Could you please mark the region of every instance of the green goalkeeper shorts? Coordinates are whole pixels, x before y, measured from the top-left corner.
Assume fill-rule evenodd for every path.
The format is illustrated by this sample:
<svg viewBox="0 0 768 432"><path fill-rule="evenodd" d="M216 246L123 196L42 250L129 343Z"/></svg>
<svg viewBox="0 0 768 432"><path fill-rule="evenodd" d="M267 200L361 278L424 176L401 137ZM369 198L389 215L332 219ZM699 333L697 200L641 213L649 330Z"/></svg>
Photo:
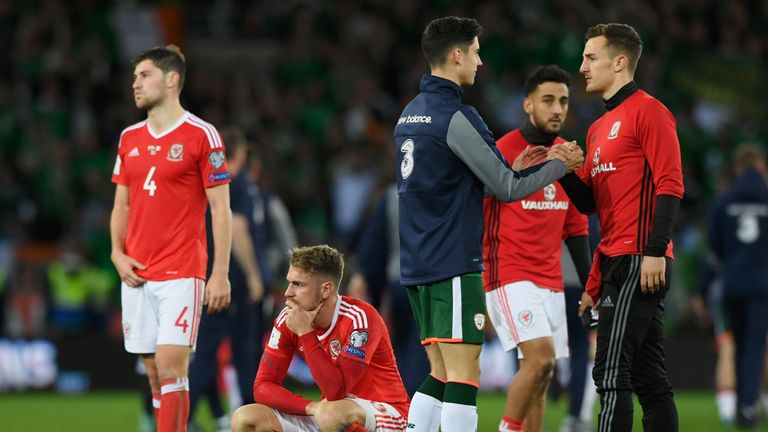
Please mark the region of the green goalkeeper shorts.
<svg viewBox="0 0 768 432"><path fill-rule="evenodd" d="M482 284L482 277L480 273L469 273L431 284L411 286L407 287L409 300L418 326L420 339L423 345L439 342L482 344L484 339L484 332L486 317L485 297Z"/></svg>

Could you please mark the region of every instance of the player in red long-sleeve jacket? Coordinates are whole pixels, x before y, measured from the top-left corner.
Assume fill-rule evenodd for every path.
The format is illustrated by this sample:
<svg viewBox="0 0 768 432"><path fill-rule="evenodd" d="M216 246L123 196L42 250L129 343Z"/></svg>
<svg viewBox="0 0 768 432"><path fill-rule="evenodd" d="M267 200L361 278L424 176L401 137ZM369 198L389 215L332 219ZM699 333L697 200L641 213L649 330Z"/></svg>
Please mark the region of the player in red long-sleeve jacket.
<svg viewBox="0 0 768 432"><path fill-rule="evenodd" d="M678 416L671 385L666 371L664 323L664 298L669 289L673 251L671 233L684 190L680 149L674 116L661 102L639 88L633 78L642 50L642 39L630 25L615 23L594 25L587 30L580 73L586 78L586 92L602 95L607 112L590 126L587 136L586 163L572 175L565 176L559 181L575 205L583 213L597 213L601 229L601 238L580 308L582 314L598 300L597 350L593 376L601 401L598 432L629 431L632 427L634 391L643 409L643 426L646 431L679 431Z"/></svg>
<svg viewBox="0 0 768 432"><path fill-rule="evenodd" d="M254 386L254 398L257 403L242 407L235 412L232 421L233 431L316 431L327 430L383 432L404 431L410 402L399 374L387 329L381 316L369 303L337 294L344 266L342 254L326 245L293 249L287 276L286 306L277 318L260 364ZM312 401L291 392L281 385L293 356L297 352L306 362L322 394L322 401Z"/></svg>

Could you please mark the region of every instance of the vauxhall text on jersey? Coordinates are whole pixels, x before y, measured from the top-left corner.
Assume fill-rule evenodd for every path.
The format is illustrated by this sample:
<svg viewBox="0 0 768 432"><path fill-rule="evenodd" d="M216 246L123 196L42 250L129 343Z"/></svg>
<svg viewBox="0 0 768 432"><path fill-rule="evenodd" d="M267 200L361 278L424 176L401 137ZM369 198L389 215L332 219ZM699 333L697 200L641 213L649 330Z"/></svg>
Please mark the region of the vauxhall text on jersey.
<svg viewBox="0 0 768 432"><path fill-rule="evenodd" d="M572 204L562 187L556 182L517 202L503 203L493 197L486 198L484 204L485 225L484 256L487 271L483 274L484 290L487 292L510 283L522 281L532 281L538 286L561 292L564 289L560 266L560 256L562 252L562 241L572 236L584 236L588 234L587 219ZM505 157L511 160L518 156L529 144L519 129L502 136L497 143L499 149ZM562 138L556 137L554 144L565 142Z"/></svg>
<svg viewBox="0 0 768 432"><path fill-rule="evenodd" d="M398 183L401 254L401 283L405 285L429 284L463 274L483 271L482 243L483 221L482 207L485 192L505 201L521 199L551 183L566 172L565 164L559 161L547 163L537 172L524 176L511 170L496 146L491 132L473 107L461 104L461 87L451 81L430 75L424 75L420 86L421 92L405 107L395 128L395 143L398 156Z"/></svg>
<svg viewBox="0 0 768 432"><path fill-rule="evenodd" d="M187 112L169 130L156 134L151 130L146 120L125 129L121 134L117 158L112 177L113 182L129 188L130 214L124 252L145 265L145 270L136 270L137 274L147 279L156 281L192 277L206 279L206 247L205 214L207 203L205 189L231 182L224 154L225 149L219 134L212 125Z"/></svg>

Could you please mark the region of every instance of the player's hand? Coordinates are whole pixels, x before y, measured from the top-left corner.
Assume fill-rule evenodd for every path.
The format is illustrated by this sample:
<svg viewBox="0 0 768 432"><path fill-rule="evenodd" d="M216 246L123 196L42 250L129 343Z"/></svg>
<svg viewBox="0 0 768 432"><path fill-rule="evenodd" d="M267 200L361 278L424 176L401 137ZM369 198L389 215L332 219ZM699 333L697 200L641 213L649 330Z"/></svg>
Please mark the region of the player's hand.
<svg viewBox="0 0 768 432"><path fill-rule="evenodd" d="M546 160L549 161L557 159L562 161L562 162L566 163L570 155L570 148L565 146L561 143L562 144L556 144L550 147L547 153Z"/></svg>
<svg viewBox="0 0 768 432"><path fill-rule="evenodd" d="M323 304L322 303L312 310L307 310L298 305L296 302L290 299L286 299L285 324L290 330L298 336L301 336L312 331L312 324Z"/></svg>
<svg viewBox="0 0 768 432"><path fill-rule="evenodd" d="M569 159L566 163L569 172L573 172L581 167L585 163L585 158L583 150L574 141L570 143L570 155Z"/></svg>
<svg viewBox="0 0 768 432"><path fill-rule="evenodd" d="M578 313L579 316L583 316L586 313L590 313L590 309L594 308L594 304L591 296L585 291L581 294L581 299L579 304Z"/></svg>
<svg viewBox="0 0 768 432"><path fill-rule="evenodd" d="M320 402L312 401L305 408L307 416L314 416L316 412Z"/></svg>
<svg viewBox="0 0 768 432"><path fill-rule="evenodd" d="M543 146L528 146L517 156L512 165L512 169L516 171L520 171L545 161L548 153L547 148Z"/></svg>
<svg viewBox="0 0 768 432"><path fill-rule="evenodd" d="M695 322L701 327L705 327L711 323L711 319L708 310L707 305L705 299L700 295L696 294L691 297L690 302L690 310Z"/></svg>
<svg viewBox="0 0 768 432"><path fill-rule="evenodd" d="M250 275L247 280L247 284L249 292L249 298L252 303L256 303L262 300L264 296L265 291L264 287L263 282L260 276L254 275Z"/></svg>
<svg viewBox="0 0 768 432"><path fill-rule="evenodd" d="M204 298L204 303L207 307L209 314L216 313L224 310L229 306L231 299L231 286L226 274L222 275L221 274L213 273L208 281L205 291Z"/></svg>
<svg viewBox="0 0 768 432"><path fill-rule="evenodd" d="M144 284L146 280L135 273L134 269L144 270L147 267L130 256L118 251L114 251L111 256L111 259L122 281L131 287L137 288Z"/></svg>
<svg viewBox="0 0 768 432"><path fill-rule="evenodd" d="M574 171L583 165L584 161L584 155L582 150L574 141L562 143L553 145L550 149L545 160L552 160L557 159L563 161L566 165L567 170L569 173Z"/></svg>
<svg viewBox="0 0 768 432"><path fill-rule="evenodd" d="M641 266L640 285L641 291L645 294L652 294L658 291L665 286L665 279L666 261L665 257L659 257L643 256Z"/></svg>

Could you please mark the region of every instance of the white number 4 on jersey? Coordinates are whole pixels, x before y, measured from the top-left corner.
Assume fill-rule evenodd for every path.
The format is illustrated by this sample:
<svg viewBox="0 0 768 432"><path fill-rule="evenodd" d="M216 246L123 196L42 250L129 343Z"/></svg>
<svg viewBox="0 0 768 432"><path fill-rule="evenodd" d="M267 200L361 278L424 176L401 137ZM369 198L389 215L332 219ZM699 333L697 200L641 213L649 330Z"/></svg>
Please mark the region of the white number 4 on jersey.
<svg viewBox="0 0 768 432"><path fill-rule="evenodd" d="M154 180L152 180L152 177L157 167L153 166L152 166L149 171L144 183L143 188L144 190L148 190L150 196L154 196L157 188L157 186Z"/></svg>

